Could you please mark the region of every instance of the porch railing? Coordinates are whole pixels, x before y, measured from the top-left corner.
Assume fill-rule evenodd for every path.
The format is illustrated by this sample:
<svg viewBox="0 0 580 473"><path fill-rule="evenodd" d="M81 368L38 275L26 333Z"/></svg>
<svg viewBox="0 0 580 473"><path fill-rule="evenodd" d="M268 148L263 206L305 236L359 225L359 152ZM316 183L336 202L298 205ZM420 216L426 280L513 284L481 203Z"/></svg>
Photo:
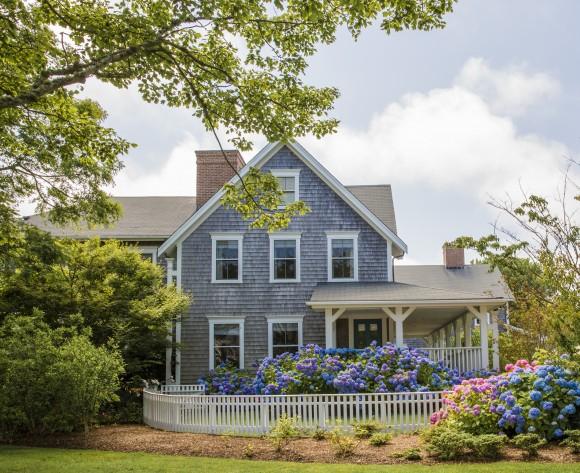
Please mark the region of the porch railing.
<svg viewBox="0 0 580 473"><path fill-rule="evenodd" d="M478 370L482 368L482 352L481 347L448 347L444 348L422 348L428 353L431 360L438 362L442 361L445 367L458 370L460 373L464 373L468 371Z"/></svg>
<svg viewBox="0 0 580 473"><path fill-rule="evenodd" d="M396 430L411 431L427 425L432 414L443 408L443 392L409 392L397 393L294 395L172 395L146 389L144 393L144 402L143 406L144 422L152 427L179 432L251 434L264 434L270 431L277 419L284 415L295 418L299 427L306 429L330 429L336 426L347 429L353 422L373 419Z"/></svg>
<svg viewBox="0 0 580 473"><path fill-rule="evenodd" d="M203 384L181 385L168 384L159 386L159 392L163 394L203 394L205 391L205 387Z"/></svg>

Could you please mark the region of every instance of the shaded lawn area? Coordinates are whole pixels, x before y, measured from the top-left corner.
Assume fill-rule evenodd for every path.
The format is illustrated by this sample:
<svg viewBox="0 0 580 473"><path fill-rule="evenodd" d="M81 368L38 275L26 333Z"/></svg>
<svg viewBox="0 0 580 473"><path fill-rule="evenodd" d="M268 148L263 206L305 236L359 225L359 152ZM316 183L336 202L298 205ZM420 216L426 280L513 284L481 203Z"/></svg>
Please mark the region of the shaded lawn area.
<svg viewBox="0 0 580 473"><path fill-rule="evenodd" d="M497 462L482 464L454 464L423 466L410 464L404 465L377 465L325 464L278 462L170 456L145 453L128 453L87 450L77 450L0 446L0 473L78 473L110 473L133 472L145 473L197 471L207 473L300 473L304 472L323 473L376 473L380 472L395 473L496 473L500 472L504 473L545 473L552 472L565 473L580 472L580 464L545 464L533 462Z"/></svg>

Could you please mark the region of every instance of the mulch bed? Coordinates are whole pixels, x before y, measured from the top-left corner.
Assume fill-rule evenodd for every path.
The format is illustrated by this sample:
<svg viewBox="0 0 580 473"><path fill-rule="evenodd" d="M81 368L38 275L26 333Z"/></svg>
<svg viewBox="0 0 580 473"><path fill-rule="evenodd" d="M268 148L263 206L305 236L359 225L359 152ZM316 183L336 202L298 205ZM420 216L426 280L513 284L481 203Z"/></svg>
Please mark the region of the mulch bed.
<svg viewBox="0 0 580 473"><path fill-rule="evenodd" d="M418 435L396 435L388 446L372 447L365 439L359 442L352 457L338 458L328 440L317 441L311 438L292 439L280 454L276 452L271 442L265 438L167 432L140 425L99 426L90 432L88 439L81 433L20 438L15 444L21 445L43 447L96 449L125 452L143 452L172 455L181 455L246 459L249 451L253 452L252 459L261 460L279 460L305 462L379 464L410 463L405 460L392 457L393 453L400 452L410 448L421 448ZM547 462L577 462L579 458L556 444L541 450L539 458L534 461ZM521 451L507 447L504 456L504 460L522 460ZM435 459L429 458L423 449L421 463L428 464L438 463ZM463 461L471 461L468 457Z"/></svg>

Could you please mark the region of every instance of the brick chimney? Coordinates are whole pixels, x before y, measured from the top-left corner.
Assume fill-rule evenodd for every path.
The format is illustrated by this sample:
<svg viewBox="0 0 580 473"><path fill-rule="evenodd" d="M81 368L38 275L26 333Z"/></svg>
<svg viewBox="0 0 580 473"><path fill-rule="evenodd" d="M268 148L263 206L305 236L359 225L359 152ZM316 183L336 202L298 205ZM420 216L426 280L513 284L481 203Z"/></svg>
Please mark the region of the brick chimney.
<svg viewBox="0 0 580 473"><path fill-rule="evenodd" d="M204 204L226 183L235 175L234 171L224 158L223 153L219 150L201 150L195 152L197 165L196 198L196 205L198 209ZM226 156L229 163L238 171L245 165L245 161L238 150L224 150Z"/></svg>
<svg viewBox="0 0 580 473"><path fill-rule="evenodd" d="M446 269L462 269L465 265L464 249L460 248L452 247L447 245L443 245L443 261Z"/></svg>

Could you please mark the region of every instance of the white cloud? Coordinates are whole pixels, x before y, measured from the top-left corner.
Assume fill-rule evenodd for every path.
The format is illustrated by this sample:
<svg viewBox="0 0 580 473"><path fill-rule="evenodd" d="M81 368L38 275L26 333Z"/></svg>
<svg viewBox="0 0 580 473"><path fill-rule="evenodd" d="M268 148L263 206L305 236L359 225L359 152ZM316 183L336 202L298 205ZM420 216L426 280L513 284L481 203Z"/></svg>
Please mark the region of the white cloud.
<svg viewBox="0 0 580 473"><path fill-rule="evenodd" d="M523 66L513 66L502 69L492 69L486 60L479 58L471 58L466 62L456 80L458 86L473 92L486 100L494 112L501 114L516 116L524 114L530 107L544 100L556 96L560 91L560 84L556 79L545 73L528 73Z"/></svg>
<svg viewBox="0 0 580 473"><path fill-rule="evenodd" d="M200 149L199 142L190 134L186 134L184 138L172 149L165 163L160 171L142 173L137 165L130 165L122 170L116 178L116 185L108 189L113 195L121 196L168 195L195 195L195 163L194 150Z"/></svg>
<svg viewBox="0 0 580 473"><path fill-rule="evenodd" d="M476 67L478 63L470 59L460 74L460 79L451 87L406 95L397 102L387 105L384 110L372 119L367 129L361 130L342 127L337 134L318 140L311 138L305 139L305 145L345 183L378 183L421 184L437 189L453 189L482 198L492 195L501 196L506 192L517 193L521 182L528 191L552 193L561 179L561 166L564 156L571 153L562 143L548 140L536 135L519 133L512 118L496 113L494 103L501 101L522 106L526 102L495 86L499 76L507 82L527 84L529 78L533 84L535 75L527 76L520 70L496 72L485 65ZM496 90L492 96L480 95L465 85L467 74L470 78L469 83ZM541 96L540 87L528 86L537 91L535 101Z"/></svg>

